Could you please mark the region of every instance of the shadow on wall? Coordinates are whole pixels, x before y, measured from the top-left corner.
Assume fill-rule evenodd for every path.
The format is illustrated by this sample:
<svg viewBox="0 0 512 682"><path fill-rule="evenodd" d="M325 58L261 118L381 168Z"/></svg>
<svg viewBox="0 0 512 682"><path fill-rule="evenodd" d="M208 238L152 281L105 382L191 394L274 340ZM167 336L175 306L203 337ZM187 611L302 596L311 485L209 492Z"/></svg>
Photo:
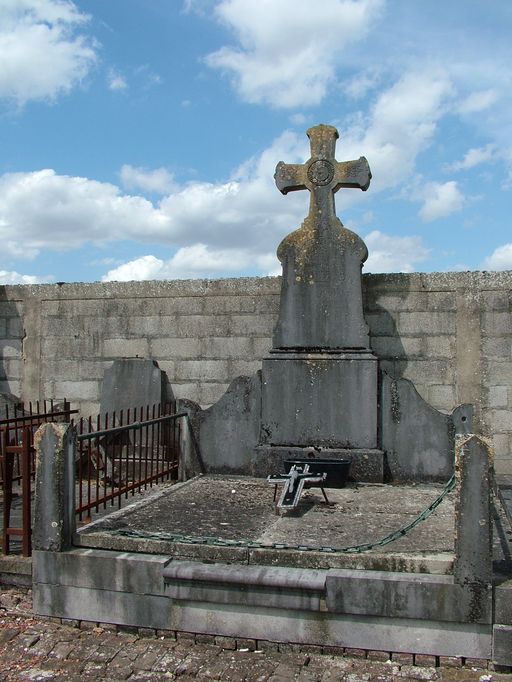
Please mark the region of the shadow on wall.
<svg viewBox="0 0 512 682"><path fill-rule="evenodd" d="M23 323L20 313L21 303L9 299L6 292L6 287L2 285L0 291L0 418L4 416L6 404L10 407L19 401L21 389L23 338L24 334Z"/></svg>
<svg viewBox="0 0 512 682"><path fill-rule="evenodd" d="M442 412L436 409L421 396L412 382L403 376L408 366L408 354L405 349L393 316L383 307L373 302L369 304L366 286L364 292L366 317L370 327L370 344L379 361L379 445L385 453L385 478L389 481L444 481L452 475L454 470L455 433L467 434L472 432L473 405L465 404L454 406L450 412ZM401 291L400 296L407 297L409 291Z"/></svg>

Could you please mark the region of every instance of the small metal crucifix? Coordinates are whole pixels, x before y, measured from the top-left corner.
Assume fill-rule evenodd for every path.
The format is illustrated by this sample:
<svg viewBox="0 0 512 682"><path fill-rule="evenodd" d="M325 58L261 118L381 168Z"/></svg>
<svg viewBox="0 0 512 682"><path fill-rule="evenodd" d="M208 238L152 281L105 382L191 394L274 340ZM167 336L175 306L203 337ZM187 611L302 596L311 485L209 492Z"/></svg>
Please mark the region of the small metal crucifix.
<svg viewBox="0 0 512 682"><path fill-rule="evenodd" d="M279 162L274 176L277 188L284 194L293 191L307 189L311 192L309 217L323 222L335 217L334 195L341 187L358 188L366 192L370 184L371 176L369 165L365 157L361 157L357 160L339 162L335 160L335 151L336 141L339 136L335 127L326 125L319 125L308 129L307 134L310 140L311 158L304 164L287 164L283 162Z"/></svg>
<svg viewBox="0 0 512 682"><path fill-rule="evenodd" d="M300 465L293 465L288 473L282 474L271 475L267 477L268 483L274 485L277 490L277 484L284 484L283 490L277 504L277 508L286 509L294 509L298 505L305 483L322 483L326 478L327 474L312 474L308 464ZM320 487L327 504L328 500L324 488ZM274 501L277 494L274 492Z"/></svg>

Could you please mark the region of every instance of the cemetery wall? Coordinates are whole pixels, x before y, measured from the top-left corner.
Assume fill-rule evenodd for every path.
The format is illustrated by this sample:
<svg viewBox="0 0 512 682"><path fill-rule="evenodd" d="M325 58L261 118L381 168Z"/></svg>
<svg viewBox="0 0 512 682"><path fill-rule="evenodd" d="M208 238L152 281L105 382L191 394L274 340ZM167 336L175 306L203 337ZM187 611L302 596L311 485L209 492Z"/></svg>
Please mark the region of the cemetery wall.
<svg viewBox="0 0 512 682"><path fill-rule="evenodd" d="M239 279L10 286L0 287L0 391L13 393L27 400L41 397L68 398L86 414L97 412L103 372L116 357L153 357L167 374L177 395L208 405L216 401L236 375L256 373L271 344L271 337L278 310L280 278L243 278ZM422 396L439 410L450 410L460 402L473 402L477 408L475 430L494 436L498 471L512 473L512 272L469 272L453 273L368 275L363 276L365 315L371 331L371 345L389 373L411 379Z"/></svg>

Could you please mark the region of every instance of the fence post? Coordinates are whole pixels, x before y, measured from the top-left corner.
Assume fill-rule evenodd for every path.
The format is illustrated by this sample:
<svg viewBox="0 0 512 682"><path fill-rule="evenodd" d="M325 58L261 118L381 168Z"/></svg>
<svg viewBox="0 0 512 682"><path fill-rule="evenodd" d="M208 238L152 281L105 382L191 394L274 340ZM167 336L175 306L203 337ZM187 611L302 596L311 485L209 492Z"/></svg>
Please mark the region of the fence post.
<svg viewBox="0 0 512 682"><path fill-rule="evenodd" d="M205 468L201 456L191 420L195 417L194 405L190 410L189 401L178 400L177 403L177 411L187 411L186 415L180 418L181 422L179 436L179 454L178 481L185 481L201 473L205 473Z"/></svg>
<svg viewBox="0 0 512 682"><path fill-rule="evenodd" d="M35 520L33 534L33 549L58 552L70 548L76 527L75 504L75 478L74 474L76 443L75 429L71 424L57 423L46 423L39 427L34 438L36 454Z"/></svg>
<svg viewBox="0 0 512 682"><path fill-rule="evenodd" d="M455 553L454 576L456 582L461 584L488 585L492 584L492 530L491 505L493 454L492 447L487 439L473 434L456 435L455 462L455 470L457 482L457 493L455 523Z"/></svg>

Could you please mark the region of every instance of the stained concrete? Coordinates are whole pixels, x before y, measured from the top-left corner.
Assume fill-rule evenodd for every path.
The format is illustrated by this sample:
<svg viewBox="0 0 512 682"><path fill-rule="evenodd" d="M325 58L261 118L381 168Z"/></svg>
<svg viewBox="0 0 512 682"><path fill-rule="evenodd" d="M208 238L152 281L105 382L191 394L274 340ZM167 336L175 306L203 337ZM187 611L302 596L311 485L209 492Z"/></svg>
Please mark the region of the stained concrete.
<svg viewBox="0 0 512 682"><path fill-rule="evenodd" d="M36 492L32 544L35 549L59 552L69 548L71 544L76 522L74 491L75 493L74 476L75 429L70 424L47 423L39 427L34 438L34 446L36 450L36 479L35 486Z"/></svg>
<svg viewBox="0 0 512 682"><path fill-rule="evenodd" d="M472 429L473 406L469 405L460 405L449 414L436 410L421 397L412 383L406 379L396 379L384 371L380 373L380 441L382 449L386 452L386 478L391 482L430 481L444 481L454 473L454 459L455 433L470 433Z"/></svg>
<svg viewBox="0 0 512 682"><path fill-rule="evenodd" d="M162 404L173 398L172 391L165 373L158 367L158 363L153 360L138 357L116 359L105 372L102 384L100 403L100 414L111 414L115 412L119 415L119 411Z"/></svg>
<svg viewBox="0 0 512 682"><path fill-rule="evenodd" d="M217 537L229 542L241 541L271 545L305 546L310 548L339 547L375 542L410 522L436 499L442 490L442 486L431 485L400 487L377 485L350 486L343 489L326 489L330 504L326 504L319 489L310 489L304 493L296 513L276 516L273 498L273 487L260 478L207 475L172 488L155 500L109 516L82 530L79 536L86 537L90 534L128 530L152 534L171 533L192 538ZM375 550L380 554L408 552L433 554L452 553L454 532L453 495L450 494L430 518L418 526L407 536Z"/></svg>
<svg viewBox="0 0 512 682"><path fill-rule="evenodd" d="M322 353L273 353L263 361L262 415L260 445L280 446L372 449L377 447L377 359L371 352L330 354Z"/></svg>

